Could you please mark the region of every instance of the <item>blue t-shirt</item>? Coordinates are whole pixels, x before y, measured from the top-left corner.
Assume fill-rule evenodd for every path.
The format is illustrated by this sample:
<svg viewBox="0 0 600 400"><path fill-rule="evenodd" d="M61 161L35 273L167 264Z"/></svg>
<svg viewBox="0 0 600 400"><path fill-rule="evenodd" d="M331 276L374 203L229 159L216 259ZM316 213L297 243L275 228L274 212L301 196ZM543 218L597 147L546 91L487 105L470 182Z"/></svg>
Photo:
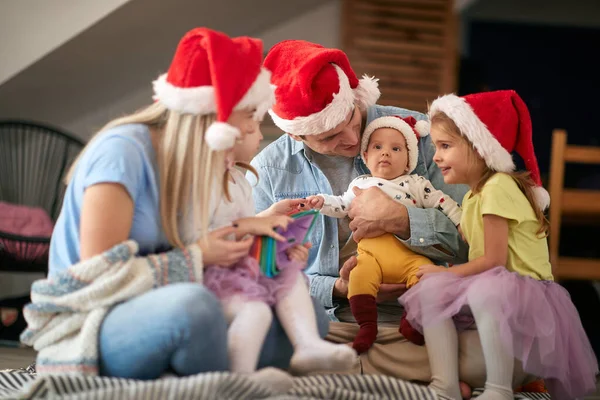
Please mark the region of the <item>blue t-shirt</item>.
<svg viewBox="0 0 600 400"><path fill-rule="evenodd" d="M131 124L116 127L104 132L88 147L78 163L73 178L67 187L60 215L56 223L50 244L49 271L50 275L80 261L80 219L84 190L90 186L100 183L118 183L124 186L134 202L134 216L129 238L138 242L141 255L158 253L170 247L163 230L160 218L158 179L156 157L151 141L150 131L145 124Z"/></svg>

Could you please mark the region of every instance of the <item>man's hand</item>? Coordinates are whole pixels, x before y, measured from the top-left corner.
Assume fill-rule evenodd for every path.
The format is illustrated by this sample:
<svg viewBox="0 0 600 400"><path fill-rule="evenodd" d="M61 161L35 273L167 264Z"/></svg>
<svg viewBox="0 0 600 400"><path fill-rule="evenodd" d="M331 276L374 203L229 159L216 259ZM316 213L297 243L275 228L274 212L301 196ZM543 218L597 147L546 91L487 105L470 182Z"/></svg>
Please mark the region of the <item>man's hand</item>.
<svg viewBox="0 0 600 400"><path fill-rule="evenodd" d="M348 285L350 272L357 264L357 258L354 256L352 256L344 263L339 272L340 276L336 281L334 285L333 292L333 297L342 298L347 298L348 294Z"/></svg>
<svg viewBox="0 0 600 400"><path fill-rule="evenodd" d="M364 190L354 186L353 191L356 196L349 208L348 215L352 220L349 226L353 233L353 238L357 242L364 238L370 238L380 236L385 233L392 233L397 235L404 239L410 238L410 226L408 218L408 214L405 206L395 201L377 187L372 187Z"/></svg>
<svg viewBox="0 0 600 400"><path fill-rule="evenodd" d="M333 291L334 297L347 298L348 294L348 284L351 270L357 265L357 257L351 256L340 269L340 276L335 283ZM399 297L406 291L406 284L381 284L377 297L377 302L384 302L397 299Z"/></svg>

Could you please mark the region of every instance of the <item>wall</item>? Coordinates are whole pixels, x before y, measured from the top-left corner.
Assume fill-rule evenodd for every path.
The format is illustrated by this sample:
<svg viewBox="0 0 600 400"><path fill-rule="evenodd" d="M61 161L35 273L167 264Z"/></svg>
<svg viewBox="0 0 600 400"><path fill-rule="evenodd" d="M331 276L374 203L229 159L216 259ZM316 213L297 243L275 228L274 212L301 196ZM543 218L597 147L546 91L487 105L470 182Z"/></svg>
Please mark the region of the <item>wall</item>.
<svg viewBox="0 0 600 400"><path fill-rule="evenodd" d="M5 0L0 3L0 68L0 85L22 70L35 62L113 11L130 0L107 0L97 1L63 0L42 1L36 0Z"/></svg>
<svg viewBox="0 0 600 400"><path fill-rule="evenodd" d="M56 118L51 122L68 130L87 140L93 133L109 120L124 113L130 112L148 103L152 96L150 79L148 79L119 97L114 97L114 87L98 87L93 91L86 91L83 97L72 99L75 103L64 100L63 107L79 107L81 103L96 104L89 112L74 119L68 117L71 113L53 113L50 117ZM250 32L246 33L264 39L265 52L276 43L285 39L302 39L317 42L327 46L335 47L339 45L340 35L339 19L341 0L320 1L321 4L303 13L255 33ZM26 293L34 279L38 279L43 276L31 274L25 275L0 273L0 298ZM139 66L128 74L122 75L123 82L118 80L112 83L116 86L128 85L127 79L133 79L131 73L156 77L165 67L165 62L155 62ZM47 102L43 102L31 110L24 110L24 116L34 118L40 110L50 107ZM276 127L267 125L265 135L271 137L280 133ZM82 48L78 47L74 50L60 49L70 56L74 54L81 55ZM24 84L19 86L31 91L30 93L19 93L24 97L31 96L33 89ZM48 60L47 64L52 66L60 64L60 59L53 63ZM98 98L107 99L98 103L94 103ZM23 104L32 104L23 100ZM240 31L232 34L242 34ZM91 80L95 74L90 74ZM56 98L60 102L62 98Z"/></svg>
<svg viewBox="0 0 600 400"><path fill-rule="evenodd" d="M301 39L316 42L328 47L338 47L340 40L340 16L341 0L328 1L308 12L299 15L291 19L276 25L265 31L253 35L263 40L265 52L278 42L287 39ZM130 95L116 99L74 120L64 120L59 124L72 132L85 132L84 138L87 138L109 120L124 113L133 111L147 104L152 95L150 81L133 91ZM270 130L268 126L266 135L270 135ZM154 65L147 68L157 69Z"/></svg>
<svg viewBox="0 0 600 400"><path fill-rule="evenodd" d="M600 28L600 0L573 0L569 1L561 0L477 0L468 5L462 13L461 30L461 47L463 55L468 55L468 25L471 20L504 21L508 22L532 24Z"/></svg>

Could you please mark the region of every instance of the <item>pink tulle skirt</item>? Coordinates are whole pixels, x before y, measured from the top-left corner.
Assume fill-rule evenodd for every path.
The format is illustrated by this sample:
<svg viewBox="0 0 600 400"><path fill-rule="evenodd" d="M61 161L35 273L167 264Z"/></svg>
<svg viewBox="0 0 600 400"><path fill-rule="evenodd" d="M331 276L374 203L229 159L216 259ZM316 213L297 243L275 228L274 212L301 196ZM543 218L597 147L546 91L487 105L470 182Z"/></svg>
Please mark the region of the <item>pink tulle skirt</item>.
<svg viewBox="0 0 600 400"><path fill-rule="evenodd" d="M449 272L445 272L427 275L399 299L407 312L407 319L415 329L423 333L423 326L430 326L454 316L473 302L484 305L488 302L500 326L500 332L505 344L522 363L525 371L533 375L544 378L553 399L573 399L594 391L596 387L596 375L598 371L598 364L577 312L567 291L559 285L550 281L541 281L512 272L503 267L497 267L483 273L463 278Z"/></svg>
<svg viewBox="0 0 600 400"><path fill-rule="evenodd" d="M209 266L205 268L204 275L204 285L221 299L225 300L237 294L247 300L262 301L270 305L274 305L277 301L296 281L298 276L304 267L304 263L297 263L291 262L286 264L281 270L279 274L273 278L269 278L261 274L258 262L253 258L248 256L244 258L232 267Z"/></svg>

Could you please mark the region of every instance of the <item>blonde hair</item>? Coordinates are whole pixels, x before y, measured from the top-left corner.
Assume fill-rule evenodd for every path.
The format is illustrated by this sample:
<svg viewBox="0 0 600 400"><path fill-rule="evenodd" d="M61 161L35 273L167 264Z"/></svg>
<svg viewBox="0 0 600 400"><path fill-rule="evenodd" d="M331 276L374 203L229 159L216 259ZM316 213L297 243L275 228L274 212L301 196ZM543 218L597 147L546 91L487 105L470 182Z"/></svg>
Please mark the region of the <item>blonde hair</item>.
<svg viewBox="0 0 600 400"><path fill-rule="evenodd" d="M202 233L202 237L206 238L210 219L209 208L212 198L220 199L223 192L227 193L225 175L225 152L211 150L204 139L205 133L216 118L215 114L205 115L183 114L169 110L162 103L157 102L132 114L111 121L98 132L94 136L78 156L66 176L66 184L71 181L78 161L91 144L109 129L126 124L144 124L159 133L156 149L159 179L159 196L161 223L167 239L172 246L181 247L186 246L182 239L183 223L192 219L194 227L199 227ZM216 188L221 193L210 193Z"/></svg>
<svg viewBox="0 0 600 400"><path fill-rule="evenodd" d="M232 176L229 170L226 170L223 185L223 195L227 201L232 202L231 196L229 192L229 187L228 183ZM235 166L243 170L249 171L255 176L258 182L259 177L258 173L254 167L247 163L243 162L235 162Z"/></svg>
<svg viewBox="0 0 600 400"><path fill-rule="evenodd" d="M526 197L533 209L539 224L537 235L541 237L546 237L549 229L549 222L542 210L537 206L534 195L535 182L532 180L530 171L515 171L505 173L513 178L522 192ZM442 112L437 112L430 120L432 126L434 125L443 132L463 142L469 147L468 162L470 166L474 165L479 160L485 161L479 155L471 142L465 137L452 119L446 114ZM484 171L476 185L472 188L472 192L476 194L480 192L487 181L497 173L489 168L484 161Z"/></svg>

